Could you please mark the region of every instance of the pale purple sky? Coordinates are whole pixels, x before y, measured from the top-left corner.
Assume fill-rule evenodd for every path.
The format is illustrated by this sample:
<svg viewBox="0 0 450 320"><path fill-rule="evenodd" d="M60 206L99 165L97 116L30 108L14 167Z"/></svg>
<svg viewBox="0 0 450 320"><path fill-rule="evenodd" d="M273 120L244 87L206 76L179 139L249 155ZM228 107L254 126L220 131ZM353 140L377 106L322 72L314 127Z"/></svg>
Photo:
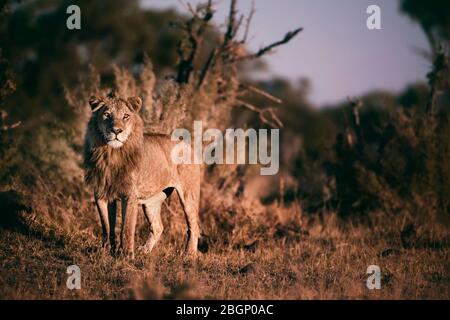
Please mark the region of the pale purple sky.
<svg viewBox="0 0 450 320"><path fill-rule="evenodd" d="M270 70L266 72L267 77L275 75L286 77L294 81L302 77L308 77L312 82L311 100L318 105L331 104L344 100L348 96L358 96L375 89L401 90L409 83L419 80L424 80L430 64L414 52L413 47L425 49L429 48L421 29L406 16L399 12L399 1L395 0L266 0L255 0L256 13L253 19L250 35L249 47L254 50L283 37L286 31L304 26L304 31L288 44L279 48L275 54L266 57ZM367 15L366 10L370 4L380 5L381 10L382 30L368 30L366 26ZM186 13L184 6L177 0L141 0L144 7L163 9L171 7ZM229 0L216 0L218 10L214 20L217 25L223 24L228 10ZM238 7L241 12L246 13L250 10L251 0L239 0ZM205 1L193 0L192 4L202 3Z"/></svg>

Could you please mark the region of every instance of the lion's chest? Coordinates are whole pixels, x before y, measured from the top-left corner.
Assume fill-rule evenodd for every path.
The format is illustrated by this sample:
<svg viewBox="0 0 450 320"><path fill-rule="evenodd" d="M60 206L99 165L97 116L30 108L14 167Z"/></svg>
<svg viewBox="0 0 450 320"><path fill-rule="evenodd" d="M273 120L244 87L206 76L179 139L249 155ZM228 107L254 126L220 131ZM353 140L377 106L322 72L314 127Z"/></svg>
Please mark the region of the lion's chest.
<svg viewBox="0 0 450 320"><path fill-rule="evenodd" d="M139 154L113 152L110 150L93 150L86 172L87 173L86 178L87 182L93 185L96 195L100 198L113 199L131 194L135 190L137 172L139 167Z"/></svg>

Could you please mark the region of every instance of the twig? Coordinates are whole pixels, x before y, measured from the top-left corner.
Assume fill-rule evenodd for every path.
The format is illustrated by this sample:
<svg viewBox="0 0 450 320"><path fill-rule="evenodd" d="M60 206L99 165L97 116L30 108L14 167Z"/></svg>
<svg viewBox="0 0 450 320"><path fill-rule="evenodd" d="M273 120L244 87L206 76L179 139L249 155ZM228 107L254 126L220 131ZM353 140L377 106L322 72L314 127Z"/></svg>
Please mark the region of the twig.
<svg viewBox="0 0 450 320"><path fill-rule="evenodd" d="M237 60L239 60L256 59L266 54L276 47L287 43L291 40L299 33L304 29L302 28L298 28L297 30L291 31L286 34L282 40L273 43L265 47L260 49L257 53L244 56Z"/></svg>
<svg viewBox="0 0 450 320"><path fill-rule="evenodd" d="M236 7L236 0L231 0L229 13L227 26L227 30L225 34L224 41L224 47L226 47L231 40L232 40L235 33L234 31L236 22L235 21L235 17L237 12Z"/></svg>
<svg viewBox="0 0 450 320"><path fill-rule="evenodd" d="M239 19L234 28L232 36L233 40L235 38L242 24L244 17L244 15L241 15L239 18Z"/></svg>
<svg viewBox="0 0 450 320"><path fill-rule="evenodd" d="M204 23L206 23L210 21L213 17L214 13L213 7L212 0L208 0L208 1L204 10L205 12L203 19Z"/></svg>
<svg viewBox="0 0 450 320"><path fill-rule="evenodd" d="M212 51L211 52L208 58L208 59L203 67L198 80L197 89L200 89L208 72L213 64L214 59L217 53L218 49L217 48Z"/></svg>
<svg viewBox="0 0 450 320"><path fill-rule="evenodd" d="M178 0L178 2L188 10L194 17L198 17L198 13L193 9L191 4L190 3L186 3L186 2L182 0Z"/></svg>
<svg viewBox="0 0 450 320"><path fill-rule="evenodd" d="M243 101L239 99L236 99L237 105L246 108L258 114L261 122L265 123L266 124L275 128L281 128L283 127L283 123L281 121L275 113L276 108L267 108L261 109L247 102ZM265 115L266 113L270 115L271 119L270 119Z"/></svg>
<svg viewBox="0 0 450 320"><path fill-rule="evenodd" d="M252 0L250 12L246 20L244 35L241 41L242 44L247 42L248 35L249 33L251 22L256 11L255 6L255 2L256 1Z"/></svg>
<svg viewBox="0 0 450 320"><path fill-rule="evenodd" d="M270 100L275 103L279 104L283 103L281 99L276 97L265 91L252 85L242 85L243 84L240 85L241 89L250 91L251 92L258 94Z"/></svg>

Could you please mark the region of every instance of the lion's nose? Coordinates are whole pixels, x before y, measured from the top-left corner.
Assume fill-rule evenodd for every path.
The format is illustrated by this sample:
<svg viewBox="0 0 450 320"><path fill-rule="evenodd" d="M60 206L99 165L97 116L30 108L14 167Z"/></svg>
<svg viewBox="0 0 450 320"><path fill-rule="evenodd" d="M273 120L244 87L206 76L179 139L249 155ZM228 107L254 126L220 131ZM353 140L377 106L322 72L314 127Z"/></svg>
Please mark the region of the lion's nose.
<svg viewBox="0 0 450 320"><path fill-rule="evenodd" d="M112 132L116 134L116 135L121 133L122 131L123 133L123 129L118 128L114 128L113 127Z"/></svg>

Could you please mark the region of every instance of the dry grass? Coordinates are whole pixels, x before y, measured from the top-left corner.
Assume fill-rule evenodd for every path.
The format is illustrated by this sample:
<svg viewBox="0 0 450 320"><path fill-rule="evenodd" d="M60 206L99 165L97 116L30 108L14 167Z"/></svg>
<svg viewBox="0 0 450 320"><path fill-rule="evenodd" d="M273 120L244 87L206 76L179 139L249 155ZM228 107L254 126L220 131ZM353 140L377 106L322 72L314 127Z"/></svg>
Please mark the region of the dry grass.
<svg viewBox="0 0 450 320"><path fill-rule="evenodd" d="M185 239L177 214L166 211L166 229L161 241L150 256L137 255L136 260L130 262L114 258L99 249L99 237L93 234L99 232L99 226L75 233L53 226L34 225L32 231L20 232L8 230L0 230L0 298L5 299L176 299L184 298L193 299L449 299L450 274L449 239L445 233L420 227L408 246L400 239L401 221L384 217L374 219L372 228L363 225L357 226L330 218L320 224L316 221L310 221L301 232L288 232L287 226L278 225L273 235L254 243L236 242L227 244L216 239L209 246L209 250L194 261L187 259L180 253ZM82 289L70 291L66 287L66 267L73 264L79 265L82 273ZM365 285L367 267L374 264L380 266L382 273L382 290L368 290ZM144 225L139 231L141 243L148 229Z"/></svg>

